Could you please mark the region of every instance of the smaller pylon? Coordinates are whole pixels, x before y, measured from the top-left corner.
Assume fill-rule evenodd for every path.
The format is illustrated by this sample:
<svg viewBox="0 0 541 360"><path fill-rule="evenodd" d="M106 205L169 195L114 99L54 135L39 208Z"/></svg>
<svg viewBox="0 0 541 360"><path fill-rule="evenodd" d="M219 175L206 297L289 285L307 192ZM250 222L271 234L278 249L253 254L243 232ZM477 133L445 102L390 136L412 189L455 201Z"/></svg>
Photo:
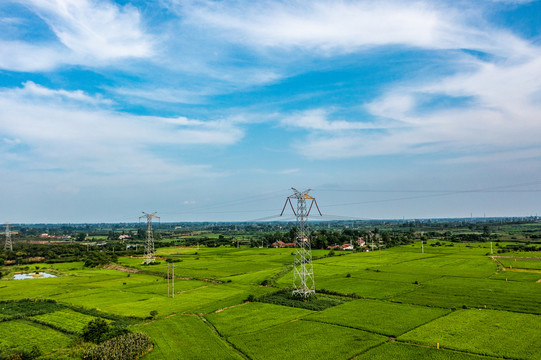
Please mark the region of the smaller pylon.
<svg viewBox="0 0 541 360"><path fill-rule="evenodd" d="M174 286L174 278L175 280L174 270L175 266L176 265L167 263L166 265L167 269L167 273L168 293L168 297L170 297L174 298L175 293ZM171 269L171 277L170 274L170 267Z"/></svg>
<svg viewBox="0 0 541 360"><path fill-rule="evenodd" d="M5 238L4 251L13 251L13 246L11 236L11 232L9 227L10 223L8 222L6 223Z"/></svg>
<svg viewBox="0 0 541 360"><path fill-rule="evenodd" d="M144 215L140 216L140 218L147 218L147 235L145 247L145 251L143 263L148 264L155 261L155 256L154 245L152 225L152 218L160 218L153 213L150 214L143 212Z"/></svg>

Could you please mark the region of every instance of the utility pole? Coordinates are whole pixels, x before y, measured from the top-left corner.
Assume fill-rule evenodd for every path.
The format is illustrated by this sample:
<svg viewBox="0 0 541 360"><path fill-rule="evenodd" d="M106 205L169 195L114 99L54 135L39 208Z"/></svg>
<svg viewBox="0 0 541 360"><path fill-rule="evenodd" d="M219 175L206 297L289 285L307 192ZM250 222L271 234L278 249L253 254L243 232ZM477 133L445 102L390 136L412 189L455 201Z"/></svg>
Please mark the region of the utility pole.
<svg viewBox="0 0 541 360"><path fill-rule="evenodd" d="M145 251L143 263L148 264L155 261L155 257L154 244L152 226L152 218L160 218L154 214L156 213L150 213L150 214L143 212L143 215L139 218L146 218L147 222L147 235L145 247Z"/></svg>
<svg viewBox="0 0 541 360"><path fill-rule="evenodd" d="M320 215L322 216L321 212L314 197L308 194L310 189L300 192L293 187L294 194L287 197L281 215L282 216L288 203L289 203L297 221L297 236L295 244L295 258L294 263L293 286L292 294L295 296L301 296L306 298L315 293L315 282L313 272L312 257L307 220L314 203ZM296 212L292 204L291 199L297 200ZM311 200L310 206L307 210L306 200Z"/></svg>
<svg viewBox="0 0 541 360"><path fill-rule="evenodd" d="M176 265L167 263L166 265L167 269L167 283L168 287L167 292L168 290L168 297L170 297L174 298L175 293L174 288L174 268L175 266ZM170 276L170 272L169 268L171 267L171 278ZM171 288L171 292L170 290Z"/></svg>
<svg viewBox="0 0 541 360"><path fill-rule="evenodd" d="M4 251L13 251L13 246L11 236L11 232L9 227L10 223L8 222L6 222L5 238Z"/></svg>

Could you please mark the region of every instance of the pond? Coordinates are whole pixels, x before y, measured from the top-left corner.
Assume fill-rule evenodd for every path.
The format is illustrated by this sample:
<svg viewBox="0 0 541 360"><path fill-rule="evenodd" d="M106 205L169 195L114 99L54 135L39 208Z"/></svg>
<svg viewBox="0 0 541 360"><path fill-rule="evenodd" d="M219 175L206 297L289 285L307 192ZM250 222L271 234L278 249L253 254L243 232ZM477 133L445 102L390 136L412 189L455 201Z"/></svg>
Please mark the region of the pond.
<svg viewBox="0 0 541 360"><path fill-rule="evenodd" d="M47 278L56 277L55 275L44 272L37 272L37 273L17 274L14 275L14 279L17 280L27 279L42 278Z"/></svg>

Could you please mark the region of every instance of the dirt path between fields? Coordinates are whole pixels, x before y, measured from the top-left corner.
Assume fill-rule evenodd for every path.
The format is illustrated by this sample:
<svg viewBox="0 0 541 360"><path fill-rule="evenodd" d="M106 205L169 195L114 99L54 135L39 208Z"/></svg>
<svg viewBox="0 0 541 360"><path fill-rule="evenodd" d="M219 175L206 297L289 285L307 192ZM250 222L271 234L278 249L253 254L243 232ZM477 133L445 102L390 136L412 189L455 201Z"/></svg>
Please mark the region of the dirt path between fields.
<svg viewBox="0 0 541 360"><path fill-rule="evenodd" d="M105 266L102 268L107 269L116 270L131 273L137 273L140 271L137 269L129 268L125 267L115 264L110 264Z"/></svg>

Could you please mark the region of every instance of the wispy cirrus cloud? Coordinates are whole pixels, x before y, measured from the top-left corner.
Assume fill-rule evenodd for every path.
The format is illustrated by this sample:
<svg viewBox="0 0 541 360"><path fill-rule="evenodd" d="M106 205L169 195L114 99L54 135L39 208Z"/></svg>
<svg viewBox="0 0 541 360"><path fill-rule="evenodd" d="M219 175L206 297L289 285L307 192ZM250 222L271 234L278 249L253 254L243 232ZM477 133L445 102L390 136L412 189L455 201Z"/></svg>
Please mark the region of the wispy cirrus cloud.
<svg viewBox="0 0 541 360"><path fill-rule="evenodd" d="M343 132L351 130L361 130L386 129L393 126L390 122L383 123L379 122L334 120L328 120L332 113L332 109L318 108L298 112L290 116L283 117L280 121L281 125L284 126L305 129L305 130L320 131Z"/></svg>
<svg viewBox="0 0 541 360"><path fill-rule="evenodd" d="M7 70L24 71L52 70L62 65L83 64L90 64L94 66L104 65L121 59L134 58L149 58L153 53L153 37L144 31L139 11L130 5L120 6L107 0L81 0L77 1L61 0L29 0L23 1L15 0L12 2L22 4L43 20L56 37L57 41L53 42L49 39L31 42L9 39L0 41L0 53L5 54L0 57L0 67ZM10 28L25 27L27 21L23 19L8 18Z"/></svg>
<svg viewBox="0 0 541 360"><path fill-rule="evenodd" d="M34 97L43 99L47 98L62 101L62 100L73 101L90 104L97 105L101 104L106 105L110 105L114 103L109 99L105 99L100 95L91 96L80 90L69 91L62 89L57 90L44 87L31 81L24 82L22 88L16 88L11 90L12 93L19 93L27 99L34 98Z"/></svg>
<svg viewBox="0 0 541 360"><path fill-rule="evenodd" d="M282 1L254 2L241 0L226 2L202 1L192 2L169 0L175 10L183 16L183 21L193 26L199 26L203 31L212 32L229 43L237 43L256 48L300 48L306 51L320 53L331 56L337 53L350 53L371 47L399 45L431 49L461 49L466 48L481 49L495 53L512 54L515 50L525 47L525 42L505 32L490 26L482 17L479 10L473 8L459 9L444 1L417 1L413 2L391 1L309 1L301 0L286 2Z"/></svg>

